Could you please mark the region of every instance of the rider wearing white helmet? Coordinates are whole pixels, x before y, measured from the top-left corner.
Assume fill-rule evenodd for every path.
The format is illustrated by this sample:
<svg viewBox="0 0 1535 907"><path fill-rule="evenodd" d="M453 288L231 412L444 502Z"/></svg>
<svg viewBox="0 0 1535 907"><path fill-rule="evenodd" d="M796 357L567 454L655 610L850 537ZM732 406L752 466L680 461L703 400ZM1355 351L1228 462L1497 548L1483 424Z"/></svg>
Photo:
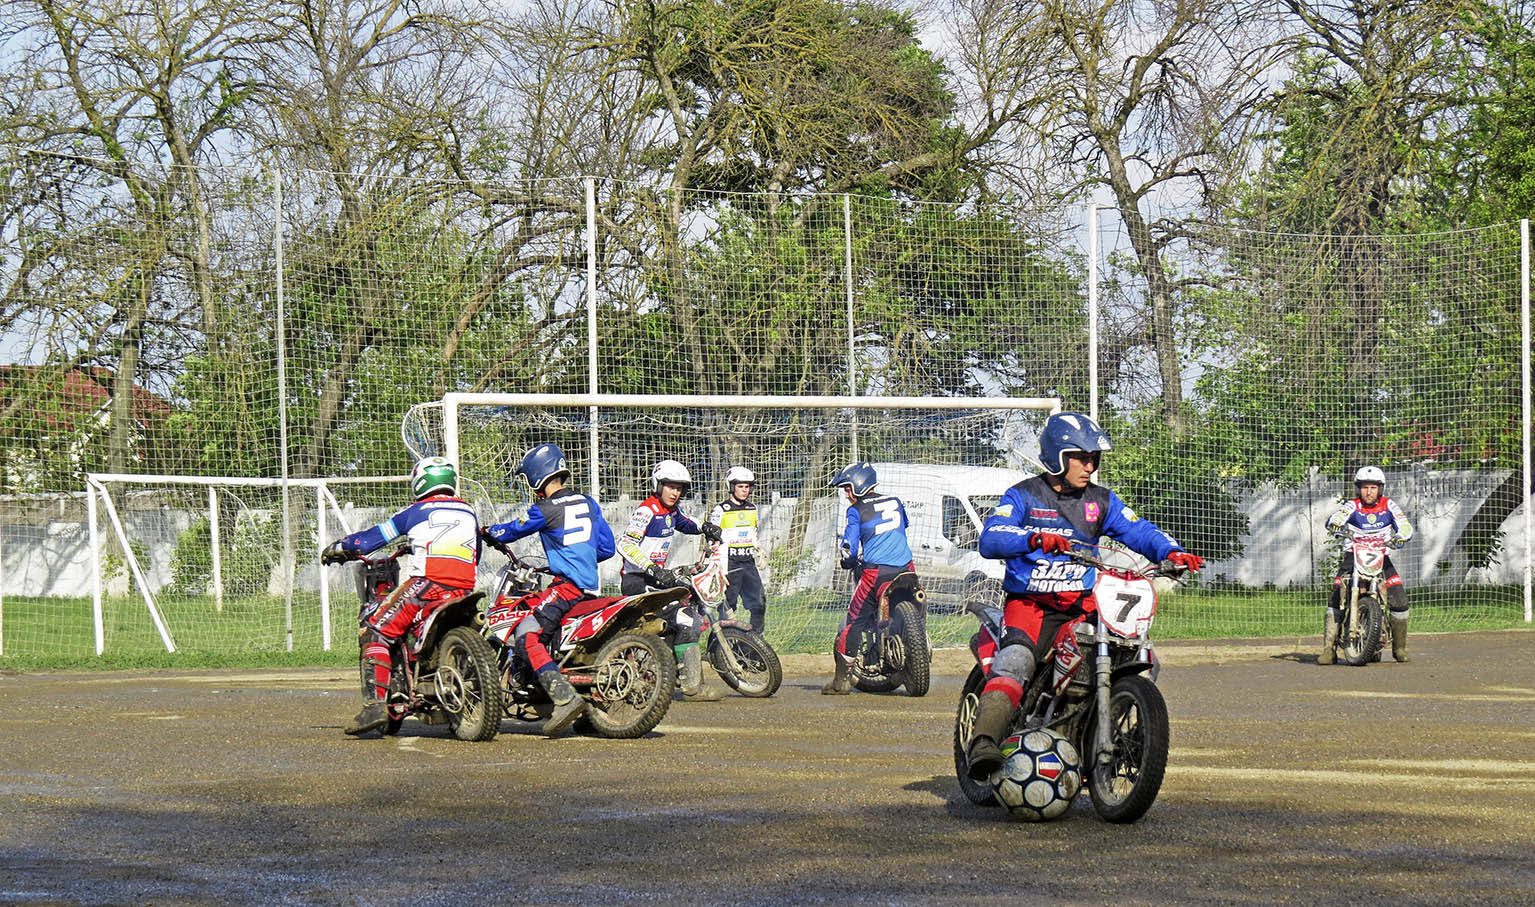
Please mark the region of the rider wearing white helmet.
<svg viewBox="0 0 1535 907"><path fill-rule="evenodd" d="M651 473L651 494L636 508L617 546L623 561L621 572L621 589L624 595L638 594L651 587L662 588L678 584L677 576L666 568L675 532L693 535L705 534L718 539L717 526L706 531L680 510L680 499L691 489L691 475L684 465L672 458L657 462ZM692 623L674 643L674 650L682 669L682 688L685 699L711 701L723 698L723 694L705 683L698 649L702 620L693 607L684 610L684 617Z"/></svg>
<svg viewBox="0 0 1535 907"><path fill-rule="evenodd" d="M1335 648L1341 628L1341 591L1353 570L1352 540L1349 527L1379 530L1392 529L1391 548L1401 548L1413 537L1414 529L1401 505L1384 495L1385 474L1378 466L1363 466L1354 475L1356 497L1343 503L1326 521L1327 530L1342 539L1343 551L1325 613L1323 649L1318 659L1319 664L1332 664L1335 660ZM1407 630L1410 613L1403 581L1388 555L1381 574L1390 613L1389 623L1393 656L1397 662L1408 662Z"/></svg>
<svg viewBox="0 0 1535 907"><path fill-rule="evenodd" d="M720 527L727 554L727 585L725 606L728 612L743 606L749 615L749 628L763 633L765 616L763 585L755 558L759 541L758 509L755 503L749 500L755 484L755 474L749 469L738 464L727 471L725 479L727 498L715 506L708 520L709 524Z"/></svg>

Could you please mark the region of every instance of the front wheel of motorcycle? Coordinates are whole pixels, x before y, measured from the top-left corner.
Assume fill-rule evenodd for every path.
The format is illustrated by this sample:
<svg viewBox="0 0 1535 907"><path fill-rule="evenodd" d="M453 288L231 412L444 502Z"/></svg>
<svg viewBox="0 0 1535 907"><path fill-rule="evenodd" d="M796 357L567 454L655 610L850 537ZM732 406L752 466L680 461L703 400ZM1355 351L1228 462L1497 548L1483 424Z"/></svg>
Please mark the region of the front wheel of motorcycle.
<svg viewBox="0 0 1535 907"><path fill-rule="evenodd" d="M1084 767L1083 773L1095 810L1104 820L1115 823L1130 823L1140 819L1156 800L1164 777L1169 747L1169 724L1165 701L1155 684L1143 675L1128 675L1114 681L1110 693L1110 730L1113 748L1111 761L1102 764L1098 761L1097 720L1088 716L1082 756Z"/></svg>
<svg viewBox="0 0 1535 907"><path fill-rule="evenodd" d="M972 736L977 705L986 679L984 671L977 665L972 669L963 686L956 717L953 741L955 771L961 790L970 802L982 806L999 806L988 782L972 780L968 774L968 745Z"/></svg>
<svg viewBox="0 0 1535 907"><path fill-rule="evenodd" d="M776 693L782 682L782 669L780 660L776 652L759 633L736 627L716 627L710 645L710 663L727 685L743 696L751 698L766 698ZM731 670L730 661L722 649L728 645L735 662L741 669L739 674Z"/></svg>
<svg viewBox="0 0 1535 907"><path fill-rule="evenodd" d="M1364 666L1380 651L1383 625L1382 610L1378 601L1374 596L1362 593L1358 597L1358 633L1350 633L1350 615L1345 611L1338 645L1341 659L1350 666Z"/></svg>
<svg viewBox="0 0 1535 907"><path fill-rule="evenodd" d="M497 735L503 711L501 687L497 659L484 638L469 628L460 626L446 630L437 648L435 695L447 714L449 727L459 740L480 742L489 741Z"/></svg>
<svg viewBox="0 0 1535 907"><path fill-rule="evenodd" d="M659 724L669 708L676 683L677 667L672 651L659 637L642 634L622 634L606 642L596 655L592 669L594 681L585 693L590 704L583 719L598 736L610 738L637 738L647 733Z"/></svg>

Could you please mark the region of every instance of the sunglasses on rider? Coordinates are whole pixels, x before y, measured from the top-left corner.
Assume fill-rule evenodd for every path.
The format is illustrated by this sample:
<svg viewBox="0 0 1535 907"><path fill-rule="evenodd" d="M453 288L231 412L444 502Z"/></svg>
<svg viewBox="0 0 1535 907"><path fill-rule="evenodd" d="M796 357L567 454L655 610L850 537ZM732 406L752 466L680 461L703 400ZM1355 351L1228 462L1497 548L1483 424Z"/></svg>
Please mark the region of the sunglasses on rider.
<svg viewBox="0 0 1535 907"><path fill-rule="evenodd" d="M1087 463L1091 463L1095 467L1099 465L1101 460L1101 451L1071 451L1066 453L1066 457L1071 460Z"/></svg>

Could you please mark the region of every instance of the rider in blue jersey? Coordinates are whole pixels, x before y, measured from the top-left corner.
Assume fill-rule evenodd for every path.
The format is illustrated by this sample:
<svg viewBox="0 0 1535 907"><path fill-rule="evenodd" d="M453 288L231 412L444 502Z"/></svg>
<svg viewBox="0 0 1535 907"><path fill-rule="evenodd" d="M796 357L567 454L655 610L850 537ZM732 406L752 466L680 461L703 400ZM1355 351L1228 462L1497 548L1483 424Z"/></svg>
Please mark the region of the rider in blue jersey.
<svg viewBox="0 0 1535 907"><path fill-rule="evenodd" d="M1078 413L1057 413L1048 419L1040 437L1040 460L1047 472L1010 487L983 526L978 548L982 556L1004 560L1004 634L993 659L977 708L968 754L968 771L972 778L983 781L1004 761L999 745L1036 666L1067 622L1097 609L1093 591L1097 571L1065 556L1075 542L1094 544L1105 535L1153 561L1169 560L1196 571L1204 564L1200 557L1185 552L1170 535L1135 514L1115 493L1091 482L1103 452L1113 449L1108 437L1088 415Z"/></svg>
<svg viewBox="0 0 1535 907"><path fill-rule="evenodd" d="M541 593L530 614L514 628L514 645L556 706L542 729L546 735L553 736L577 719L587 705L564 677L547 649L558 637L562 620L575 604L598 590L598 562L616 554L615 539L596 500L564 485L571 475L561 448L550 442L533 447L522 457L516 472L538 496L524 519L492 525L483 531L486 537L504 545L537 533L557 581Z"/></svg>
<svg viewBox="0 0 1535 907"><path fill-rule="evenodd" d="M860 461L846 466L828 484L843 490L849 505L846 512L846 525L839 542L840 565L845 569L859 569L859 578L834 646L835 676L822 690L823 695L843 695L851 692L849 662L860 657L866 665L877 666L881 657L877 644L878 609L870 606L879 587L902 573L914 571L911 549L906 534L909 523L903 503L897 497L876 493L877 475L871 463Z"/></svg>

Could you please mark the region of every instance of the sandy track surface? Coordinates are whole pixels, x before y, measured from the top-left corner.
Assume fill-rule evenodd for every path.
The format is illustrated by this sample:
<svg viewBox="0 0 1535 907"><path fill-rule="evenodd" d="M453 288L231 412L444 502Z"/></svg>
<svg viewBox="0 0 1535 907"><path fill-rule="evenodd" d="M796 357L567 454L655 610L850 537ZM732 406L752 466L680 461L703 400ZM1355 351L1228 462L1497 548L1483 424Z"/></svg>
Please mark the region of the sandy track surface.
<svg viewBox="0 0 1535 907"><path fill-rule="evenodd" d="M1099 821L1084 796L1064 820L1038 826L966 802L952 775L951 724L968 654L940 652L930 695L821 697L826 659L788 657L785 687L773 699L677 704L645 740L543 739L533 726L507 720L495 742L468 745L411 720L397 739L349 740L339 730L357 708L353 674L331 670L0 674L0 902L108 904L777 903L1256 903L1535 904L1535 631L1415 635L1413 663L1321 668L1314 663L1315 640L1160 644L1174 745L1161 798L1141 823L1120 827Z"/></svg>

